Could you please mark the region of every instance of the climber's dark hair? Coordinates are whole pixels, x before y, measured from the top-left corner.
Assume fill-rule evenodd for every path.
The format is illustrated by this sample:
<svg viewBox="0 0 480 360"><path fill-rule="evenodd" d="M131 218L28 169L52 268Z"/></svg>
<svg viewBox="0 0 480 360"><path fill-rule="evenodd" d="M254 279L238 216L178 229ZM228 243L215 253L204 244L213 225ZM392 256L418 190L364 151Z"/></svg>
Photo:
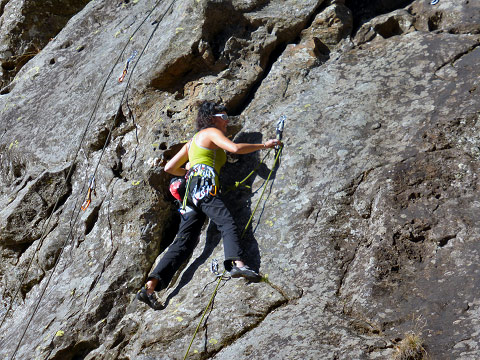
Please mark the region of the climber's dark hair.
<svg viewBox="0 0 480 360"><path fill-rule="evenodd" d="M224 112L226 112L226 108L224 105L220 104L210 101L202 101L197 104L198 108L198 112L196 120L197 131L210 127L214 127L214 121L212 115Z"/></svg>

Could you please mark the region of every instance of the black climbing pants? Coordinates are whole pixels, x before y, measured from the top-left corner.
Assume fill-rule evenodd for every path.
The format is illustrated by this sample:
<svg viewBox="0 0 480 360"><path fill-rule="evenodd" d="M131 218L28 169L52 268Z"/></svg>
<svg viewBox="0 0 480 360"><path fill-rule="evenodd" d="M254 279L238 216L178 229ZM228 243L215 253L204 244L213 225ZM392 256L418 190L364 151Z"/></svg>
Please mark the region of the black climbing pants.
<svg viewBox="0 0 480 360"><path fill-rule="evenodd" d="M197 244L197 240L206 217L210 218L215 224L221 233L223 240L225 260L224 265L228 272L231 268L231 263L235 260L242 260L242 252L238 235L237 228L229 211L221 199L217 196L209 196L199 201L196 207L189 202L186 213L182 215L179 230L174 241L170 246L154 270L149 276L149 279L154 278L159 280L155 290L158 291L167 287L176 272L181 266L190 256L193 252Z"/></svg>

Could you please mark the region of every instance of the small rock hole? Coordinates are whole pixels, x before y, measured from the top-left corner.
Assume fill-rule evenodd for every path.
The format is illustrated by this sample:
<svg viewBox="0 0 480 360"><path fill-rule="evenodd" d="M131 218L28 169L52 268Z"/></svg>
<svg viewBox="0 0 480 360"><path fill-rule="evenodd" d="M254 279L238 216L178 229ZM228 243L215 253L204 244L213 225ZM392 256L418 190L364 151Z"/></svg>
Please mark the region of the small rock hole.
<svg viewBox="0 0 480 360"><path fill-rule="evenodd" d="M436 13L428 19L428 30L430 31L434 31L439 29L442 19L442 13Z"/></svg>
<svg viewBox="0 0 480 360"><path fill-rule="evenodd" d="M415 236L412 234L411 233L410 240L411 241L415 243L422 242L426 239L425 238L423 235Z"/></svg>
<svg viewBox="0 0 480 360"><path fill-rule="evenodd" d="M54 58L52 58L49 63L52 65L56 63L54 62L56 62Z"/></svg>
<svg viewBox="0 0 480 360"><path fill-rule="evenodd" d="M15 63L11 62L4 62L3 64L2 62L2 66L1 64L3 70L7 71L11 71L15 69Z"/></svg>
<svg viewBox="0 0 480 360"><path fill-rule="evenodd" d="M159 147L161 150L166 150L167 148L167 144L164 142L162 142Z"/></svg>
<svg viewBox="0 0 480 360"><path fill-rule="evenodd" d="M113 349L119 345L123 342L125 338L125 334L121 333L117 337L117 338L109 348L112 349ZM128 0L124 0L127 2L128 4Z"/></svg>
<svg viewBox="0 0 480 360"><path fill-rule="evenodd" d="M95 207L89 215L85 222L85 235L88 235L93 229L97 221L98 220L100 207Z"/></svg>
<svg viewBox="0 0 480 360"><path fill-rule="evenodd" d="M111 169L114 175L114 177L118 178L122 178L123 165L121 161L119 162L115 162Z"/></svg>
<svg viewBox="0 0 480 360"><path fill-rule="evenodd" d="M72 41L69 40L69 41L64 42L61 46L62 49L66 49L70 47L73 44Z"/></svg>
<svg viewBox="0 0 480 360"><path fill-rule="evenodd" d="M384 39L389 38L393 36L400 35L403 33L403 32L397 20L393 18L389 18L385 23L381 24L378 25L375 29Z"/></svg>
<svg viewBox="0 0 480 360"><path fill-rule="evenodd" d="M455 235L449 235L444 237L439 240L438 245L439 247L443 247L447 245L450 240L455 238L457 236Z"/></svg>
<svg viewBox="0 0 480 360"><path fill-rule="evenodd" d="M408 196L408 200L414 200L418 198L420 198L420 194L418 193L412 193Z"/></svg>
<svg viewBox="0 0 480 360"><path fill-rule="evenodd" d="M80 46L77 48L77 52L80 52L84 50L86 48L84 46Z"/></svg>

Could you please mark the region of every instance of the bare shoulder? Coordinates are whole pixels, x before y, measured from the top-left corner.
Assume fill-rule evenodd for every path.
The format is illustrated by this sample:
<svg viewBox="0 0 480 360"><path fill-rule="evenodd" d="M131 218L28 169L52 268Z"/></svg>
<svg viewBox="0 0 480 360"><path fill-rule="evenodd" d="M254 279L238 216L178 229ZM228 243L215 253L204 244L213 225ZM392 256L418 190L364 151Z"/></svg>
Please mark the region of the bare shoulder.
<svg viewBox="0 0 480 360"><path fill-rule="evenodd" d="M214 149L218 147L215 143L215 139L218 139L219 136L224 136L222 132L218 129L213 127L205 129L204 129L198 132L196 138L196 142L198 145L212 149Z"/></svg>
<svg viewBox="0 0 480 360"><path fill-rule="evenodd" d="M209 127L209 128L204 129L199 132L199 134L204 134L208 136L213 135L223 134L222 131L217 128L213 127Z"/></svg>

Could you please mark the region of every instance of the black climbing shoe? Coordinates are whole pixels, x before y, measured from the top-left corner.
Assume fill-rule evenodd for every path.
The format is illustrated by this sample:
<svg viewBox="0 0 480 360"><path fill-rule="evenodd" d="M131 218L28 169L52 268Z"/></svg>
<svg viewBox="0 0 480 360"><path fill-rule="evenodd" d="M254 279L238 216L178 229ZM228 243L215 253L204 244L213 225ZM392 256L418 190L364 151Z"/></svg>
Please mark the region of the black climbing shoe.
<svg viewBox="0 0 480 360"><path fill-rule="evenodd" d="M242 277L252 282L260 282L262 278L258 273L251 269L246 265L242 267L233 266L231 270L230 269L230 274L232 278L237 278Z"/></svg>
<svg viewBox="0 0 480 360"><path fill-rule="evenodd" d="M138 299L138 300L143 302L153 309L156 310L160 310L164 309L164 307L161 303L157 301L154 294L148 294L146 288L144 288L137 292L136 298Z"/></svg>

